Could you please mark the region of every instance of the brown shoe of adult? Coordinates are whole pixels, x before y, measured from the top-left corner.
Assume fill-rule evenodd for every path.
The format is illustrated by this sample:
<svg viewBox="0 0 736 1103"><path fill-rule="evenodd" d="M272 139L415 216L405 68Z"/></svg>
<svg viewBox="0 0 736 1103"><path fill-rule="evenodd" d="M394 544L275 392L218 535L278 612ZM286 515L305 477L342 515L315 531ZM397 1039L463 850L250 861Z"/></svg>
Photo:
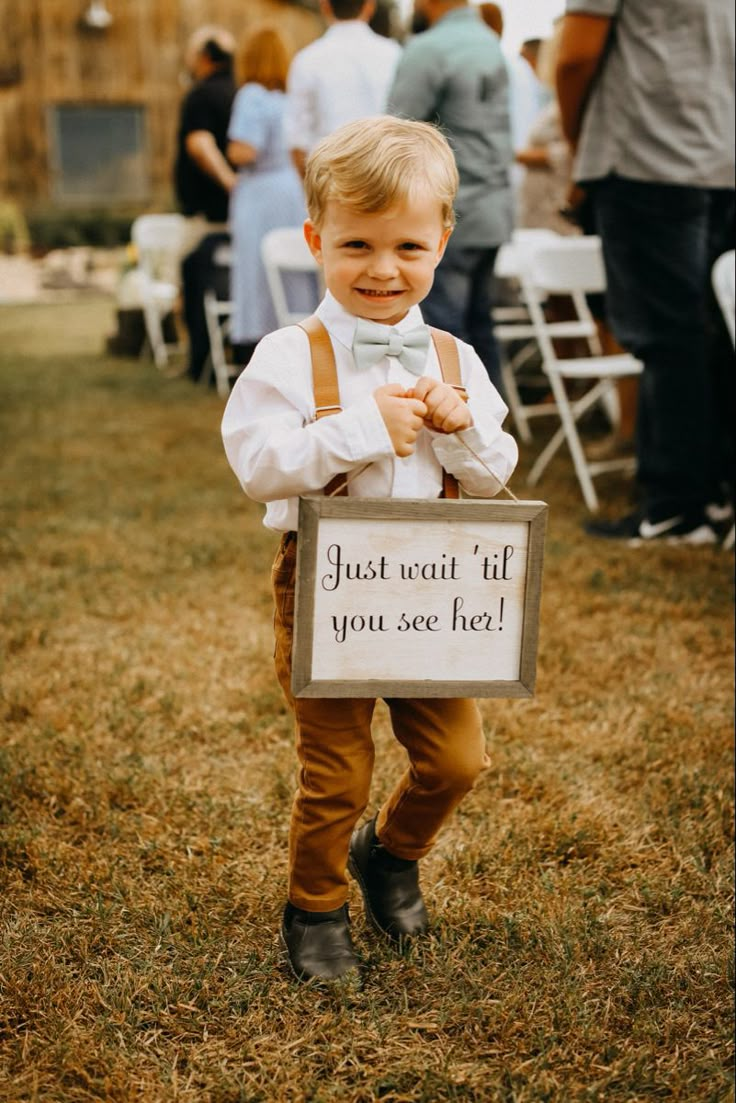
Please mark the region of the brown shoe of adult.
<svg viewBox="0 0 736 1103"><path fill-rule="evenodd" d="M298 980L338 981L349 976L358 978L361 961L354 951L349 928L349 917L347 905L331 911L320 913L299 909L287 902L283 916L280 937L291 971Z"/></svg>
<svg viewBox="0 0 736 1103"><path fill-rule="evenodd" d="M375 818L353 832L350 846L348 868L360 887L364 901L366 917L373 927L394 942L399 943L425 933L428 927L428 917L419 885L418 862L399 858L391 854L377 840L374 829Z"/></svg>

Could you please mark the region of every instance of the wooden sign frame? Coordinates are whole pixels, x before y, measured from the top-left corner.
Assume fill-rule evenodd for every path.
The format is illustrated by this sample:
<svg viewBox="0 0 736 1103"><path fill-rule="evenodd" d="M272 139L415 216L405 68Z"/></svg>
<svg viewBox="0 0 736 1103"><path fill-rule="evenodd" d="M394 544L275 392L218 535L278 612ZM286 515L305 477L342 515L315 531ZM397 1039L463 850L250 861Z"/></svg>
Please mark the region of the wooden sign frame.
<svg viewBox="0 0 736 1103"><path fill-rule="evenodd" d="M535 687L543 557L547 504L539 501L376 499L312 496L300 498L292 676L292 691L296 697L502 697L515 698L532 697ZM370 532L390 534L392 547L416 524L431 545L442 533L473 544L474 551L466 549L463 562L444 554L423 566L424 578L454 578L470 565L473 575L485 580L479 605L495 603L493 614L485 610L474 615L470 603L459 597L454 598L453 629L459 623L463 630L452 637L455 665L463 660L458 648L465 645L473 663L486 662L477 655L498 653L509 668L502 677L443 677L448 656L436 616L403 612L402 628L420 629L415 642L425 648L437 645L437 656L430 654L427 677L376 676L369 662L345 677L323 671L325 653L336 648L325 646L319 625L327 616L322 606L330 600L317 591L337 588L346 575L340 562L340 545L333 543L325 550L326 532L350 539L363 534L370 554ZM382 619L367 612L379 607L368 585L356 593L367 594L361 613L351 617L350 627L378 624L384 636L375 638L385 666L391 651L391 631L396 645L396 610L392 610ZM368 566L353 565L353 574L387 580L380 592L387 595L398 591L391 581L398 573L397 565L373 552ZM510 630L503 639L498 633L504 626L503 591L513 584L516 596L506 608L514 613L505 620ZM414 560L428 542L416 539L401 552ZM514 565L516 582L506 584L506 559L518 553ZM450 591L441 581L431 594ZM324 574L325 562L338 565ZM412 593L402 582L401 596ZM330 633L339 620L333 616ZM483 550L499 549L484 557ZM402 646L411 636L401 636ZM342 590L347 599L348 581ZM429 627L438 637L430 639ZM514 650L506 648L510 638ZM402 579L406 564L400 565Z"/></svg>

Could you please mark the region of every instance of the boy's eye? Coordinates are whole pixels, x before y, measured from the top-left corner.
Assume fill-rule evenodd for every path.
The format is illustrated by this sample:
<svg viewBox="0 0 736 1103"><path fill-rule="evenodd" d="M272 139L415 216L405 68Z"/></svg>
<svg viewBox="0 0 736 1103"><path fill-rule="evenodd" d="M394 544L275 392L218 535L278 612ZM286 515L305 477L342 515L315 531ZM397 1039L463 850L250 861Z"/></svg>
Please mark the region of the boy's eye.
<svg viewBox="0 0 736 1103"><path fill-rule="evenodd" d="M421 251L424 247L415 242L405 242L399 247L403 251Z"/></svg>
<svg viewBox="0 0 736 1103"><path fill-rule="evenodd" d="M352 240L344 243L343 247L350 249L361 249L367 247L365 242L361 240Z"/></svg>

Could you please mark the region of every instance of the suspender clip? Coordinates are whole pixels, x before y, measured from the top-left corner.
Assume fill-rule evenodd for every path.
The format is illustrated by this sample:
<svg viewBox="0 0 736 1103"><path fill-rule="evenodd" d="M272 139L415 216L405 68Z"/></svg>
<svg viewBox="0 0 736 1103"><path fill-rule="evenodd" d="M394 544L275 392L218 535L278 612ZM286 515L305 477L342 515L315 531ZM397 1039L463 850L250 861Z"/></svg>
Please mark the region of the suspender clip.
<svg viewBox="0 0 736 1103"><path fill-rule="evenodd" d="M315 408L315 420L319 420L321 417L330 415L338 412L342 412L342 406L338 404L327 405L319 406Z"/></svg>

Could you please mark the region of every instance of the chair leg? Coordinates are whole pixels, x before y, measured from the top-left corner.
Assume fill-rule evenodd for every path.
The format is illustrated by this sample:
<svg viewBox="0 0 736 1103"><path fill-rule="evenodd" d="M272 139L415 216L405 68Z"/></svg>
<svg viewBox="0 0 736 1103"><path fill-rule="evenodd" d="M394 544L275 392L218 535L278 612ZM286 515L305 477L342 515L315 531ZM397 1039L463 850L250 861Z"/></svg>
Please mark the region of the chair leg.
<svg viewBox="0 0 736 1103"><path fill-rule="evenodd" d="M161 317L157 307L147 302L143 307L146 331L148 340L156 367L160 369L165 368L168 362L167 350L163 334Z"/></svg>
<svg viewBox="0 0 736 1103"><path fill-rule="evenodd" d="M562 423L537 458L529 473L527 480L528 485L535 485L559 448L567 439L565 427ZM598 383L571 406L576 421L600 399L600 383ZM553 412L558 413L556 401L551 408ZM565 401L569 402L565 394Z"/></svg>
<svg viewBox="0 0 736 1103"><path fill-rule="evenodd" d="M227 397L230 392L230 377L229 368L227 363L224 343L222 339L222 329L216 325L216 333L211 345L211 362L214 372L217 392L220 397Z"/></svg>
<svg viewBox="0 0 736 1103"><path fill-rule="evenodd" d="M513 368L506 355L502 354L500 360L501 374L505 389L511 414L521 440L525 443L531 442L532 436L524 411Z"/></svg>
<svg viewBox="0 0 736 1103"><path fill-rule="evenodd" d="M213 373L213 368L212 355L210 351L203 364L199 375L197 379L198 384L204 387L208 387Z"/></svg>
<svg viewBox="0 0 736 1103"><path fill-rule="evenodd" d="M228 324L227 319L221 324L218 315L217 301L212 290L207 290L204 297L204 308L210 346L210 354L206 365L209 368L206 381L209 382L210 372L214 371L217 394L221 397L226 399L230 392L230 371L227 362L223 335Z"/></svg>
<svg viewBox="0 0 736 1103"><path fill-rule="evenodd" d="M538 457L531 469L527 478L528 485L532 486L536 484L552 458L563 442L567 442L586 506L592 512L596 512L599 505L587 461L577 429L577 421L589 409L600 401L611 384L611 380L600 380L579 400L572 406L569 400L563 380L558 374L550 373L550 383L556 402L561 422L560 426Z"/></svg>
<svg viewBox="0 0 736 1103"><path fill-rule="evenodd" d="M577 429L575 416L568 401L563 381L557 377L552 376L553 391L557 399L560 416L567 440L576 473L587 508L592 512L597 512L599 505L598 500Z"/></svg>
<svg viewBox="0 0 736 1103"><path fill-rule="evenodd" d="M566 438L564 427L560 426L553 435L538 456L528 474L527 479L527 485L532 486L536 485L547 466L559 448L564 442Z"/></svg>

